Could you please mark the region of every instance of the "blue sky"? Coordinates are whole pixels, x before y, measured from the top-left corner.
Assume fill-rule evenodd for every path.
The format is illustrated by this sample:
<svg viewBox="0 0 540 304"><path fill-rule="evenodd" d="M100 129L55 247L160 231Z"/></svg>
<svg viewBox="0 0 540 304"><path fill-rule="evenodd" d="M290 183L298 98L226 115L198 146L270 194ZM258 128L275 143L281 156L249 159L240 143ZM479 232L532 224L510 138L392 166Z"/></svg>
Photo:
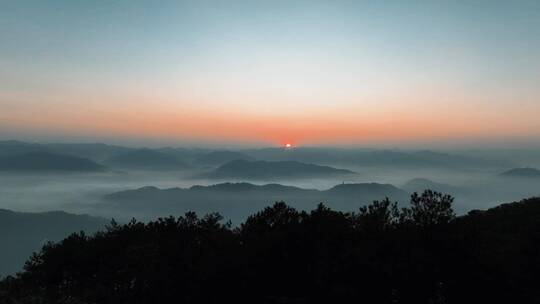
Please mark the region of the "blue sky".
<svg viewBox="0 0 540 304"><path fill-rule="evenodd" d="M160 139L173 142L190 140L277 143L293 141L303 144L362 143L401 143L409 141L502 140L517 138L536 140L540 137L540 124L536 118L540 111L540 1L162 1L0 1L0 121L0 136L38 136Z"/></svg>

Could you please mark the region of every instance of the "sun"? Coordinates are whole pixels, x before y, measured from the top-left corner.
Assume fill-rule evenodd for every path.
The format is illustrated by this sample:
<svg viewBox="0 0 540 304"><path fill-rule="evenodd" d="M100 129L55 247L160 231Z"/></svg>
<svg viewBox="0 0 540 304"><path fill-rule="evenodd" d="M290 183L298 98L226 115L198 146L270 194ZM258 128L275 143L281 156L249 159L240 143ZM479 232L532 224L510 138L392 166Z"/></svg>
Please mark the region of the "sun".
<svg viewBox="0 0 540 304"><path fill-rule="evenodd" d="M288 143L286 143L285 146L285 148L289 149L292 148L292 144Z"/></svg>

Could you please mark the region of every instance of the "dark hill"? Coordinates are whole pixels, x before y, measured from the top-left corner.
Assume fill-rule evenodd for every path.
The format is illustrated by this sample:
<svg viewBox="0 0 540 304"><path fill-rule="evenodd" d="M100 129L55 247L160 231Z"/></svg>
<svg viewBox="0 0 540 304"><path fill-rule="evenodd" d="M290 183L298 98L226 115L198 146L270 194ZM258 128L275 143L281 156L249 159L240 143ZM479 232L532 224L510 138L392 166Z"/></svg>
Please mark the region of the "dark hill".
<svg viewBox="0 0 540 304"><path fill-rule="evenodd" d="M429 151L411 151L389 150L358 149L318 148L317 147L287 149L277 148L269 148L249 150L243 152L259 160L280 161L297 161L321 164L331 164L350 165L372 167L378 167L382 166L394 168L417 168L421 167L434 168L465 169L491 167L507 167L511 164L505 161L490 160L462 155Z"/></svg>
<svg viewBox="0 0 540 304"><path fill-rule="evenodd" d="M325 166L310 164L294 161L257 161L235 160L222 165L208 174L206 177L220 179L232 178L241 179L259 179L292 178L328 177L329 176L355 174L352 171Z"/></svg>
<svg viewBox="0 0 540 304"><path fill-rule="evenodd" d="M123 214L128 218L135 216L144 218L182 213L190 210L202 213L219 212L236 223L244 219L249 213L273 202L284 200L299 209L309 209L321 202L326 202L331 206L340 210L352 211L374 200L378 200L388 197L393 200L401 202L407 201L409 197L408 193L391 185L373 183L340 185L324 191L287 186L277 184L257 185L246 183L223 183L209 186L194 186L188 189L180 188L161 189L154 187L144 187L139 189L116 192L105 197L105 202L97 207L102 211L109 210L117 214Z"/></svg>
<svg viewBox="0 0 540 304"><path fill-rule="evenodd" d="M84 158L99 162L118 154L125 153L134 149L124 147L108 145L99 143L29 143L12 140L7 141L0 141L0 157L7 156L11 156L24 154L32 152L46 152Z"/></svg>
<svg viewBox="0 0 540 304"><path fill-rule="evenodd" d="M35 144L12 140L8 140L6 141L0 141L0 157L19 155L34 152L45 152L49 151L49 149L39 144Z"/></svg>
<svg viewBox="0 0 540 304"><path fill-rule="evenodd" d="M80 157L87 158L93 160L97 162L101 162L114 156L127 153L135 149L125 147L110 145L99 143L51 143L42 145L51 151L56 153Z"/></svg>
<svg viewBox="0 0 540 304"><path fill-rule="evenodd" d="M515 168L502 173L501 172L501 176L506 177L530 178L540 178L540 170L532 168Z"/></svg>
<svg viewBox="0 0 540 304"><path fill-rule="evenodd" d="M367 193L374 196L378 196L382 198L386 196L391 197L399 196L404 194L403 190L399 189L394 186L389 184L369 183L351 183L347 184L343 184L337 185L332 188L323 192L330 196L336 195L354 197L360 197Z"/></svg>
<svg viewBox="0 0 540 304"><path fill-rule="evenodd" d="M190 191L213 192L215 191L220 192L238 192L261 191L267 192L272 191L281 192L285 193L290 192L302 191L307 190L296 187L280 185L281 184L275 184L257 185L249 183L221 183L216 185L204 186L196 185L189 188Z"/></svg>
<svg viewBox="0 0 540 304"><path fill-rule="evenodd" d="M505 233L517 233L531 229L537 229L540 222L540 197L535 197L516 202L502 204L487 210L472 210L465 216L457 218L459 223L473 224L484 232L490 234L494 237L503 238Z"/></svg>
<svg viewBox="0 0 540 304"><path fill-rule="evenodd" d="M90 160L73 156L63 155L46 152L31 152L21 155L8 156L0 158L0 170L13 171L82 171L104 171L104 167Z"/></svg>

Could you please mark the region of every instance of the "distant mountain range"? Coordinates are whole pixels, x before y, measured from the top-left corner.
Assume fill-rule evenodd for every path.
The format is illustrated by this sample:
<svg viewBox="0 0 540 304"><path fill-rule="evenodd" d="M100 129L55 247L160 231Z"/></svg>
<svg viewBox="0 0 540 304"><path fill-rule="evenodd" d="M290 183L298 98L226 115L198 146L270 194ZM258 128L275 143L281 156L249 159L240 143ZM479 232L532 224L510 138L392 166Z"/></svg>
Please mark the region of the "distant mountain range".
<svg viewBox="0 0 540 304"><path fill-rule="evenodd" d="M533 168L516 168L504 172L500 174L501 176L506 177L528 178L540 178L540 170Z"/></svg>
<svg viewBox="0 0 540 304"><path fill-rule="evenodd" d="M308 178L319 177L325 177L339 175L344 175L355 174L349 170L333 168L333 167L310 164L294 161L257 161L235 160L227 163L219 167L205 176L209 178L222 179L234 178L235 179L257 179L261 180L274 179Z"/></svg>
<svg viewBox="0 0 540 304"><path fill-rule="evenodd" d="M195 160L196 163L207 166L217 166L233 161L237 160L252 161L256 160L252 157L240 152L233 151L217 150L219 151L214 151L207 153L202 154L196 157Z"/></svg>
<svg viewBox="0 0 540 304"><path fill-rule="evenodd" d="M117 155L106 160L103 163L113 168L149 170L176 170L188 168L188 165L176 157L156 151L148 149L140 149Z"/></svg>
<svg viewBox="0 0 540 304"><path fill-rule="evenodd" d="M217 167L236 160L251 161L293 161L305 163L343 167L353 166L358 167L424 168L463 169L467 170L477 168L511 168L517 166L508 161L482 159L478 157L427 151L376 150L372 149L352 149L301 147L292 149L274 148L250 149L241 149L234 151L209 149L205 148L173 148L169 147L152 149L141 149L96 143L29 143L12 140L8 141L0 141L0 157L13 156L34 152L45 152L84 158L113 167L122 166L127 169L131 168L149 170L178 170L187 166L197 168Z"/></svg>
<svg viewBox="0 0 540 304"><path fill-rule="evenodd" d="M45 144L44 147L52 152L75 156L86 158L90 159L99 163L114 156L124 154L136 149L126 147L111 145L100 143L81 143L77 144L55 143L50 144Z"/></svg>
<svg viewBox="0 0 540 304"><path fill-rule="evenodd" d="M323 191L312 189L305 189L277 184L257 185L246 183L223 183L210 186L194 186L190 188L179 188L161 189L154 187L146 187L113 193L104 197L104 202L94 207L101 212L111 212L115 214L123 214L129 217L145 218L173 214L181 214L187 211L196 211L200 213L219 212L227 219L237 222L244 220L247 215L263 207L276 201L285 201L292 206L301 209L309 209L314 207L317 203L324 202L336 209L352 211L365 204L388 197L393 200L403 203L408 202L410 194L405 191L388 184L367 183L353 184L342 184Z"/></svg>
<svg viewBox="0 0 540 304"><path fill-rule="evenodd" d="M23 154L17 155L0 157L0 170L9 171L61 171L84 172L92 172L103 171L105 167L87 159L71 156L38 151L34 152L28 152Z"/></svg>
<svg viewBox="0 0 540 304"><path fill-rule="evenodd" d="M0 141L0 158L4 157L9 156L19 155L34 152L42 152L46 151L50 152L51 151L41 144L36 144L28 143L12 140L6 141Z"/></svg>
<svg viewBox="0 0 540 304"><path fill-rule="evenodd" d="M289 160L321 164L339 164L371 167L384 166L389 167L414 168L423 167L446 168L456 168L501 167L507 167L511 166L510 162L497 160L488 160L480 158L438 152L428 151L411 151L389 150L363 149L314 148L296 148L292 149L271 148L257 149L242 151L256 159L278 161Z"/></svg>
<svg viewBox="0 0 540 304"><path fill-rule="evenodd" d="M133 150L132 148L108 145L99 143L47 143L43 144L39 143L29 143L12 140L7 141L0 141L0 157L7 156L11 156L23 154L31 152L46 152L73 156L90 159L96 162L100 162L113 156Z"/></svg>
<svg viewBox="0 0 540 304"><path fill-rule="evenodd" d="M104 219L85 215L76 215L62 212L24 213L0 209L0 277L22 270L22 266L27 259L33 252L39 250L47 241L59 241L74 232L84 231L89 233L104 228L108 221Z"/></svg>

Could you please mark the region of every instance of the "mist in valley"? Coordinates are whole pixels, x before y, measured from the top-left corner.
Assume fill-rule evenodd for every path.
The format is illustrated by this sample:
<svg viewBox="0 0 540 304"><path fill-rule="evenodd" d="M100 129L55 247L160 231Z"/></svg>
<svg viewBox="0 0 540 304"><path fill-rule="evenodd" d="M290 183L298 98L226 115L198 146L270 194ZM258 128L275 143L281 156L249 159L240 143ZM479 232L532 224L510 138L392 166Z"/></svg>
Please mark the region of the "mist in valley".
<svg viewBox="0 0 540 304"><path fill-rule="evenodd" d="M306 189L326 190L340 184L370 183L391 184L410 193L435 185L436 190L454 195L456 211L462 214L474 209L484 209L506 201L516 200L540 194L540 179L528 178L507 178L500 175L504 171L514 168L525 167L532 163L540 162L540 157L534 158L534 151L521 152L529 156L525 162L512 159L511 155L492 153L500 157L495 160L504 165L487 165L455 167L435 166L431 165L410 167L389 163L385 165L358 165L351 162L347 163L323 160L318 163L355 172L344 176L325 176L290 178L286 176L270 178L239 178L211 179L200 176L222 164L191 166L185 169L171 170L135 170L123 168L115 168L102 172L25 172L0 171L0 208L28 212L38 212L54 210L62 210L74 213L85 213L110 218L126 220L134 216L141 217L140 213L127 210L108 213L104 207L104 196L120 191L129 190L150 186L162 189L175 188L189 188L196 185L206 186L222 183L240 183L244 182L260 185L274 183ZM186 209L179 206L178 211L213 212L212 208L197 209L196 205ZM167 216L166 209L162 214L159 204L153 204L154 214ZM357 207L371 202L357 202L350 205ZM483 159L481 154L475 153L474 159ZM465 152L461 155L471 155L471 152ZM490 160L496 159L490 153ZM266 200L258 196L256 200ZM281 155L279 159L288 159ZM267 204L274 203L268 199ZM451 155L458 155L456 151Z"/></svg>
<svg viewBox="0 0 540 304"><path fill-rule="evenodd" d="M103 229L112 219L125 224L133 218L145 222L161 217L178 216L193 211L200 215L219 213L234 226L240 225L249 216L280 200L299 210L314 210L320 202L335 210L357 213L360 207L385 198L398 202L400 207L407 206L411 194L429 189L452 195L455 199L453 207L459 216L475 209L485 209L504 203L540 195L540 179L529 165L540 163L539 153L520 150L515 159L509 154L496 151L462 152L368 149L310 148L225 149L145 148L111 146L100 144L34 144L12 141L0 142L0 200L2 235L7 248L0 255L0 276L20 271L28 256L49 241L58 241L73 232L83 230L89 233ZM24 239L12 237L17 235L25 235Z"/></svg>

